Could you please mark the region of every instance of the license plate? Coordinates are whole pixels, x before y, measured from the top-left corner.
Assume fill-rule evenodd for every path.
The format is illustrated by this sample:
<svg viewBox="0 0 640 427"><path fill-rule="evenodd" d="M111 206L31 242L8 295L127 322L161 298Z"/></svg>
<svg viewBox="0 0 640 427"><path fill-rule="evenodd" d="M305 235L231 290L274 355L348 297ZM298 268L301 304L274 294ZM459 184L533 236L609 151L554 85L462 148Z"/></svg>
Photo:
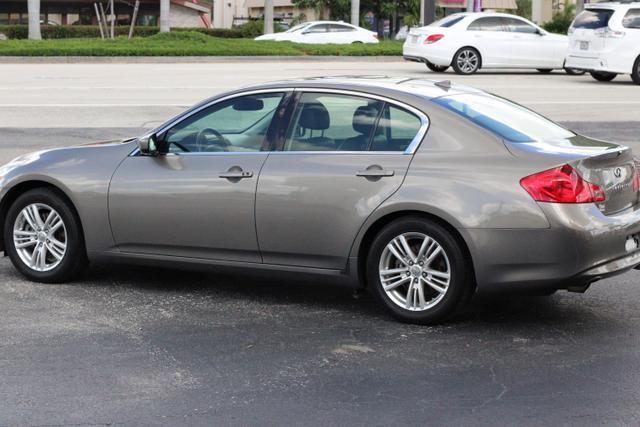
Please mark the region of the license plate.
<svg viewBox="0 0 640 427"><path fill-rule="evenodd" d="M589 48L589 42L585 41L581 41L580 44L580 49L583 50L588 50Z"/></svg>

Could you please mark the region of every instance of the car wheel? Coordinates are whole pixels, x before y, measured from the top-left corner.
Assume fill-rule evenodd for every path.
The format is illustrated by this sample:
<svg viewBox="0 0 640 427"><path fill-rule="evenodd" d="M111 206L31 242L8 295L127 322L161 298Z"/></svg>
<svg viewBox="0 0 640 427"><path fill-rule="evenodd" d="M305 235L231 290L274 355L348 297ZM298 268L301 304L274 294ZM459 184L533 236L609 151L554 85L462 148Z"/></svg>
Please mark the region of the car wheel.
<svg viewBox="0 0 640 427"><path fill-rule="evenodd" d="M474 290L470 263L456 239L442 226L418 217L411 217L396 221L388 225L377 235L370 248L367 260L367 282L373 293L390 312L401 321L420 324L434 324L449 318L465 305Z"/></svg>
<svg viewBox="0 0 640 427"><path fill-rule="evenodd" d="M595 79L602 82L607 82L611 81L617 77L617 74L613 73L603 72L590 72L591 76Z"/></svg>
<svg viewBox="0 0 640 427"><path fill-rule="evenodd" d="M72 207L55 190L40 188L24 193L11 205L7 213L4 226L4 240L8 256L17 270L30 280L45 283L57 283L69 281L76 277L87 264L87 260L83 237L79 220Z"/></svg>
<svg viewBox="0 0 640 427"><path fill-rule="evenodd" d="M572 68L564 68L564 70L566 73L566 74L574 76L584 75L586 71Z"/></svg>
<svg viewBox="0 0 640 427"><path fill-rule="evenodd" d="M426 62L426 65L431 71L439 73L444 72L450 67L448 66L439 66L429 62Z"/></svg>
<svg viewBox="0 0 640 427"><path fill-rule="evenodd" d="M468 75L472 74L476 72L480 69L481 65L481 57L479 53L476 49L470 47L466 47L459 50L454 56L452 64L454 70L457 74Z"/></svg>
<svg viewBox="0 0 640 427"><path fill-rule="evenodd" d="M552 69L537 69L537 71L543 74L549 74L554 70Z"/></svg>
<svg viewBox="0 0 640 427"><path fill-rule="evenodd" d="M635 62L631 77L634 83L640 85L640 57L638 57Z"/></svg>

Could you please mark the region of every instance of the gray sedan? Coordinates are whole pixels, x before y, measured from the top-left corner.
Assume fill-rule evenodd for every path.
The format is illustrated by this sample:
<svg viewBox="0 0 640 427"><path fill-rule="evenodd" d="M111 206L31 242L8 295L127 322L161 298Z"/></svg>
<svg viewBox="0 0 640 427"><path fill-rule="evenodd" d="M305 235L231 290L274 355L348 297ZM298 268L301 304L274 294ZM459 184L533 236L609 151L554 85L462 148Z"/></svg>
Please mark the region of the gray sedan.
<svg viewBox="0 0 640 427"><path fill-rule="evenodd" d="M627 147L582 137L514 103L469 87L415 79L355 77L306 79L261 85L226 93L203 102L139 138L43 151L23 156L0 168L0 222L4 226L0 247L24 276L39 282L64 282L74 279L90 261L105 258L179 265L216 265L347 277L355 287L367 287L393 315L404 321L427 324L443 321L459 310L477 289L524 289L547 293L560 289L583 291L597 280L632 269L640 264L639 166Z"/></svg>

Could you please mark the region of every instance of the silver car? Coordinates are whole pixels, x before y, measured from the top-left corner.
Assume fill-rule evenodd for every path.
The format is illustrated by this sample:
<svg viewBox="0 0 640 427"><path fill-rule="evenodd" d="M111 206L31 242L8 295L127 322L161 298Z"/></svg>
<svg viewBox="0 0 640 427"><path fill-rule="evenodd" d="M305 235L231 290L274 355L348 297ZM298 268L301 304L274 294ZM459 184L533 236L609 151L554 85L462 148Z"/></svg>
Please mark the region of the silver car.
<svg viewBox="0 0 640 427"><path fill-rule="evenodd" d="M484 92L446 82L393 78L357 77L308 79L265 84L226 93L204 101L138 139L42 151L21 157L0 168L2 247L20 273L37 282L62 282L74 279L91 259L109 258L192 265L207 264L348 277L355 287L367 287L396 318L415 323L436 323L453 315L477 289L525 289L549 293L561 288L581 292L597 280L632 269L640 264L640 223L638 166L629 148L580 136L518 105Z"/></svg>

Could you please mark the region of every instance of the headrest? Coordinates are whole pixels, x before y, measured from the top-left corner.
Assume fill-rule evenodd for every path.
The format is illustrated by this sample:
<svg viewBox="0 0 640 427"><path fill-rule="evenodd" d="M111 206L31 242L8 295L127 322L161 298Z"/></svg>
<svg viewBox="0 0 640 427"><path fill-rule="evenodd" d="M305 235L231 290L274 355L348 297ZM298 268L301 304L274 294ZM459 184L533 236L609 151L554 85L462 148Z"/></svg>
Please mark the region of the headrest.
<svg viewBox="0 0 640 427"><path fill-rule="evenodd" d="M364 135L370 135L372 131L375 124L376 119L378 115L378 109L374 106L368 105L366 106L362 106L357 108L354 114L353 119L353 129L357 132Z"/></svg>
<svg viewBox="0 0 640 427"><path fill-rule="evenodd" d="M305 103L303 107L299 121L299 125L305 129L316 130L327 130L330 126L330 119L329 112L323 104L319 102L312 102L310 103Z"/></svg>

